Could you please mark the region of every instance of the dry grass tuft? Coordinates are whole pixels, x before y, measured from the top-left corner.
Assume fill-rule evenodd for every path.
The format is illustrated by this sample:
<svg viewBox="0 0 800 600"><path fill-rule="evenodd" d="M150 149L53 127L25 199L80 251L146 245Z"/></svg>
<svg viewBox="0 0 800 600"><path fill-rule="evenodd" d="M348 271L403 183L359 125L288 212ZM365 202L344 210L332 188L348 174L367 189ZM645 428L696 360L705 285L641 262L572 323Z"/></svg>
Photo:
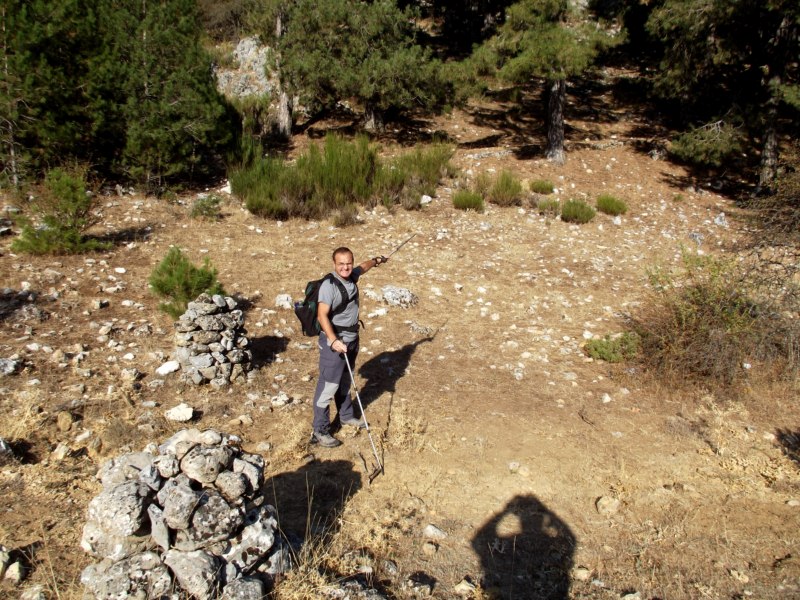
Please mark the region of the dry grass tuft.
<svg viewBox="0 0 800 600"><path fill-rule="evenodd" d="M403 398L393 404L390 423L382 438L391 448L420 451L424 448L427 438L427 423L424 418L415 411Z"/></svg>
<svg viewBox="0 0 800 600"><path fill-rule="evenodd" d="M0 437L9 441L26 439L35 431L39 429L47 418L42 412L42 406L45 399L42 392L39 388L33 388L29 390L14 391L12 404L14 407L8 417L0 420Z"/></svg>

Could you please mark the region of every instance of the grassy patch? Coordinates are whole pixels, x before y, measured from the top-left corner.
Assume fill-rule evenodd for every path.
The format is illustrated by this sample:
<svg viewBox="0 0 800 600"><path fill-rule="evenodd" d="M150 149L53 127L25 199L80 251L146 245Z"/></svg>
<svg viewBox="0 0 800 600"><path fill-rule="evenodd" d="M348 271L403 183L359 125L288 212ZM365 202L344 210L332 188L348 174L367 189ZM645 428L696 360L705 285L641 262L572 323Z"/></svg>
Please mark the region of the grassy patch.
<svg viewBox="0 0 800 600"><path fill-rule="evenodd" d="M585 351L589 357L609 362L616 363L632 359L637 355L639 344L639 337L634 333L630 332L626 332L615 336L607 335L600 339L593 339L588 342L585 347Z"/></svg>
<svg viewBox="0 0 800 600"><path fill-rule="evenodd" d="M523 195L523 187L521 182L511 172L503 170L497 177L489 189L487 195L487 200L492 203L501 206L516 206L521 203Z"/></svg>
<svg viewBox="0 0 800 600"><path fill-rule="evenodd" d="M555 199L540 199L537 203L536 207L539 213L540 214L552 218L558 217L561 212L561 204L559 200Z"/></svg>
<svg viewBox="0 0 800 600"><path fill-rule="evenodd" d="M546 180L534 180L530 182L529 187L530 191L537 194L548 195L553 193L555 189L554 183Z"/></svg>
<svg viewBox="0 0 800 600"><path fill-rule="evenodd" d="M597 199L597 210L602 213L614 216L626 214L627 210L627 206L625 202L609 194L602 194Z"/></svg>
<svg viewBox="0 0 800 600"><path fill-rule="evenodd" d="M379 201L388 207L399 204L408 209L419 208L422 194L435 195L436 187L443 177L452 176L454 170L450 162L454 148L443 143L417 148L386 163L379 160L376 148L364 136L349 142L336 135L328 135L322 144L312 146L291 165L275 157L261 159L232 173L230 178L233 192L244 200L248 210L260 216L277 219L296 217L314 219L350 211L360 205L375 206Z"/></svg>
<svg viewBox="0 0 800 600"><path fill-rule="evenodd" d="M593 219L596 213L594 209L583 201L574 199L570 199L564 203L561 209L561 217L562 221L566 222L583 224L587 223Z"/></svg>
<svg viewBox="0 0 800 600"><path fill-rule="evenodd" d="M221 197L215 194L210 194L196 199L193 203L190 213L190 217L200 219L215 221L220 219L220 206L222 201Z"/></svg>
<svg viewBox="0 0 800 600"><path fill-rule="evenodd" d="M484 202L480 193L468 190L458 190L453 197L453 204L455 208L462 210L473 210L479 212L483 212L484 208Z"/></svg>

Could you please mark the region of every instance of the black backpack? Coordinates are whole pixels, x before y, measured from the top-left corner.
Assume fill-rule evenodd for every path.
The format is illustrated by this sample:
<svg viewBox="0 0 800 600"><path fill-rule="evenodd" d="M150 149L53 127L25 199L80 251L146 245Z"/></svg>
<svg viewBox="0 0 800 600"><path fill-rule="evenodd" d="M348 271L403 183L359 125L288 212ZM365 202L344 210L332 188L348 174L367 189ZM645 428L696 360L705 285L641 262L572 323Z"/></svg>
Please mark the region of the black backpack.
<svg viewBox="0 0 800 600"><path fill-rule="evenodd" d="M303 301L294 303L294 311L300 321L304 335L315 337L319 335L321 331L321 327L317 319L318 297L320 287L325 280L329 280L337 286L343 299L341 303L335 307L332 307L329 316L330 319L344 311L348 305L358 294L358 290L352 298L350 298L345 287L333 274L329 273L324 277L320 279L307 282L305 290L305 297Z"/></svg>

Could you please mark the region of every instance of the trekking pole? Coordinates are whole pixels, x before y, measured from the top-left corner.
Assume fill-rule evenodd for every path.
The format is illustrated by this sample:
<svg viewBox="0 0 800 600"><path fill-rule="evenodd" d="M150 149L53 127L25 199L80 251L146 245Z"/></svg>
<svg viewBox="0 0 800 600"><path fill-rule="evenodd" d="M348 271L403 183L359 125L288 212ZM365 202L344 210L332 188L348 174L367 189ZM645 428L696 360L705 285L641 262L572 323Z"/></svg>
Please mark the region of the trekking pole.
<svg viewBox="0 0 800 600"><path fill-rule="evenodd" d="M388 260L392 255L398 251L409 241L418 234L414 233L393 250L389 255L385 257Z"/></svg>
<svg viewBox="0 0 800 600"><path fill-rule="evenodd" d="M368 478L370 484L379 474L383 473L384 468L379 456L371 434L362 403L355 382L354 375L346 352L343 354L351 379L352 386L356 396L359 408L362 414L362 418L365 426L377 464Z"/></svg>

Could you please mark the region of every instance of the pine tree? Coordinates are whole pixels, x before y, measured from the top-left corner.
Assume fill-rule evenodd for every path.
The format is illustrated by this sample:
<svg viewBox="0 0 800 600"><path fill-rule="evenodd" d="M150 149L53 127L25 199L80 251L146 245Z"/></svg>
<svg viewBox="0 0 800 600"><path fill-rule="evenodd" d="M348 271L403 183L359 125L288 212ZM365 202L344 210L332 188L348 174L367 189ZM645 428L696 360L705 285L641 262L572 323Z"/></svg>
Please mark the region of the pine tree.
<svg viewBox="0 0 800 600"><path fill-rule="evenodd" d="M441 104L451 91L441 75L440 63L416 42L412 9L400 10L393 0L378 0L368 3L343 0L297 0L287 6L285 29L278 46L281 57L281 77L291 94L297 94L306 105L318 109L332 106L339 100L354 99L364 107L366 126L378 129L382 127L383 115L389 110L429 109Z"/></svg>
<svg viewBox="0 0 800 600"><path fill-rule="evenodd" d="M190 180L210 175L218 166L218 156L231 139L231 124L221 97L215 88L210 60L200 44L200 32L195 3L191 0L128 0L129 13L135 17L133 33L123 30L118 34L130 36L131 45L129 49L130 70L124 84L126 99L123 112L126 131L125 145L121 156L123 165L131 176L144 183L151 189L160 189L170 179Z"/></svg>
<svg viewBox="0 0 800 600"><path fill-rule="evenodd" d="M761 141L760 187L770 187L775 179L778 156L778 118L782 107L793 106L795 110L800 109L800 72L797 65L800 52L800 4L792 0L665 0L651 15L647 24L649 32L662 44L664 52L656 86L663 96L679 100L686 110L705 119L738 119L750 129L752 137Z"/></svg>
<svg viewBox="0 0 800 600"><path fill-rule="evenodd" d="M496 35L485 43L476 55L476 60L492 63L498 68L500 78L517 83L528 83L534 78L542 78L544 82L547 122L547 143L545 152L548 159L559 164L565 162L564 147L564 111L566 103L566 83L568 78L581 74L589 68L601 50L615 42L614 38L605 32L585 14L576 8L571 10L567 0L522 0L509 8L506 13L506 19Z"/></svg>
<svg viewBox="0 0 800 600"><path fill-rule="evenodd" d="M92 3L82 0L33 0L27 3L4 0L0 4L0 61L0 128L2 132L0 156L9 181L16 186L27 172L42 172L48 165L57 164L66 156L82 159L87 156L91 141L87 133L92 116L87 111L83 84L88 68L88 58L96 47L93 35L96 21Z"/></svg>

